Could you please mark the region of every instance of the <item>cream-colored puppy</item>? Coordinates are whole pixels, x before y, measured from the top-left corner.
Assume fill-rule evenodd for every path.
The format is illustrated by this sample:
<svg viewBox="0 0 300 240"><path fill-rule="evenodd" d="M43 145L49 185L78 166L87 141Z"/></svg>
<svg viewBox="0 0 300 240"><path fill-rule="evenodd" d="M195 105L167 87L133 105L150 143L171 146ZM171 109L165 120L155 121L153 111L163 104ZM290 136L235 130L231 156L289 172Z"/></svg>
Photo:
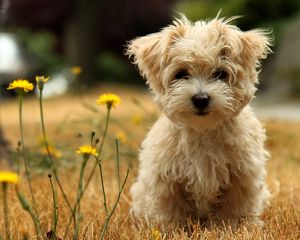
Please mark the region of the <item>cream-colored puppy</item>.
<svg viewBox="0 0 300 240"><path fill-rule="evenodd" d="M261 59L265 58L269 51L270 39L264 30L255 30L243 32L229 23L235 18L228 19L218 18L208 21L191 22L182 16L160 32L137 38L129 43L127 53L133 58L141 73L146 79L153 93L155 101L162 110L163 114L151 129L143 143L140 155L140 166L137 180L131 188L132 204L132 212L136 218L142 218L161 223L184 223L188 217L199 220L209 219L212 224L224 222L236 225L244 218L259 224L259 219L269 194L265 181L266 172L265 165L269 153L264 149L265 131L253 113L249 104L254 95L258 81L258 70Z"/></svg>

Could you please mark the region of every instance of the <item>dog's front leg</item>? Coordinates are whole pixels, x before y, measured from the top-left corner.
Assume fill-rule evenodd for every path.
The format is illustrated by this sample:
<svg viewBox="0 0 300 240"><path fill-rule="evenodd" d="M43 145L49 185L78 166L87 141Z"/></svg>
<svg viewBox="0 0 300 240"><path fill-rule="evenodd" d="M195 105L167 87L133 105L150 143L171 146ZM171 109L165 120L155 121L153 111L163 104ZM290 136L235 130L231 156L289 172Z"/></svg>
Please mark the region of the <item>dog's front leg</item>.
<svg viewBox="0 0 300 240"><path fill-rule="evenodd" d="M146 220L151 220L151 222L162 223L166 223L170 222L175 223L181 223L186 220L188 215L187 210L187 206L181 194L180 187L176 183L163 180L158 176L153 176L149 179L148 177L144 178L140 176L135 184L131 187L132 205L131 211L133 216L139 219L142 218L146 218Z"/></svg>
<svg viewBox="0 0 300 240"><path fill-rule="evenodd" d="M220 205L215 211L215 219L218 223L223 222L230 224L233 226L237 226L243 218L249 222L261 225L263 223L259 218L263 210L264 205L269 197L269 192L265 182L258 177L258 175L256 179L249 176L244 175L232 179L232 183L229 189L225 190L221 199Z"/></svg>

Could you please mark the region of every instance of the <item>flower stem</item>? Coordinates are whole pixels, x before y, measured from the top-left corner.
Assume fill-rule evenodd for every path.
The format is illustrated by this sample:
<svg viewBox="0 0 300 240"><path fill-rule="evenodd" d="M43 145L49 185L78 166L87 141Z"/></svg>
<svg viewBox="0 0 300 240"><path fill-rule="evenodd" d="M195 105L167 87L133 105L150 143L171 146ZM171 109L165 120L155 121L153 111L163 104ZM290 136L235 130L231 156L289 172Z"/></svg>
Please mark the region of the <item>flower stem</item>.
<svg viewBox="0 0 300 240"><path fill-rule="evenodd" d="M50 175L48 175L50 181L52 193L53 201L53 224L52 228L53 234L51 237L51 240L54 239L52 240L56 239L56 233L58 218L57 201L56 195L53 182L52 180L52 176Z"/></svg>
<svg viewBox="0 0 300 240"><path fill-rule="evenodd" d="M112 108L107 108L107 111L105 125L103 132L102 137L98 150L98 156L95 157L95 161L91 171L87 179L87 181L81 193L79 198L77 198L77 200L73 209L72 210L72 217L75 214L77 206L79 203L83 195L90 183L95 171L97 167L97 165L99 166L101 181L101 188L102 188L105 210L107 214L106 216L108 216L108 209L106 205L106 198L104 186L102 170L100 158L104 144L106 137L108 129L110 116L110 109ZM64 239L66 238L68 233L70 224L71 222L71 218L70 218L67 225L64 235Z"/></svg>
<svg viewBox="0 0 300 240"><path fill-rule="evenodd" d="M105 223L103 229L102 227L101 235L100 239L103 240L109 224L111 218L118 204L122 193L124 189L124 187L127 181L129 173L129 168L126 173L126 175L122 185L120 189L119 188L119 192L116 200L112 210L111 211L106 217Z"/></svg>
<svg viewBox="0 0 300 240"><path fill-rule="evenodd" d="M34 224L35 228L35 229L37 236L41 236L41 231L40 226L38 221L38 217L28 202L26 198L18 189L18 187L16 187L16 190L19 201L20 202L23 209L29 213L32 220Z"/></svg>
<svg viewBox="0 0 300 240"><path fill-rule="evenodd" d="M24 154L24 143L23 128L23 118L22 113L23 99L23 95L21 94L20 93L18 97L19 103L19 126L20 130L21 146L22 151Z"/></svg>
<svg viewBox="0 0 300 240"><path fill-rule="evenodd" d="M109 124L110 114L111 107L107 107L107 111L105 125L103 133L101 142L99 148L99 154L96 158L96 163L98 163L99 171L100 173L101 187L103 195L103 205L105 209L106 216L108 216L108 211L106 195L105 187L104 182L102 167L102 162L99 157L102 152L102 151L104 144L105 139L107 134Z"/></svg>
<svg viewBox="0 0 300 240"><path fill-rule="evenodd" d="M115 140L116 148L116 171L117 177L118 189L120 192L120 166L119 151L119 144L118 139Z"/></svg>
<svg viewBox="0 0 300 240"><path fill-rule="evenodd" d="M98 153L100 154L97 156L101 156L99 155L103 152L102 151L104 144L108 129L110 117L110 112L111 108L107 108L107 111L105 123L105 127L103 132L102 139L100 143Z"/></svg>
<svg viewBox="0 0 300 240"><path fill-rule="evenodd" d="M10 234L10 230L9 221L8 212L7 195L7 184L5 181L3 184L2 182L3 199L3 207L4 217L5 227L6 239L9 240L11 239Z"/></svg>
<svg viewBox="0 0 300 240"><path fill-rule="evenodd" d="M16 170L19 175L21 170L20 168L22 159L21 147L20 149L20 147L21 143L22 142L18 141L18 145L16 151L17 149L17 163Z"/></svg>
<svg viewBox="0 0 300 240"><path fill-rule="evenodd" d="M83 161L80 171L79 183L78 186L77 199L79 199L82 194L83 190L83 179L85 168L89 158L89 156L84 156L83 159L84 157ZM80 209L80 201L78 204L78 209Z"/></svg>
<svg viewBox="0 0 300 240"><path fill-rule="evenodd" d="M30 174L28 166L28 161L26 157L25 156L25 146L23 128L23 116L22 112L23 100L23 94L21 93L20 92L18 96L19 102L19 126L20 130L21 146L21 155L24 161L25 173L28 184L31 197L32 200L33 210L38 217L38 214L36 208L36 203L35 198L33 193L33 189L32 187Z"/></svg>
<svg viewBox="0 0 300 240"><path fill-rule="evenodd" d="M79 180L77 192L76 202L72 213L76 215L74 216L76 220L75 224L74 235L75 236L74 239L77 239L78 237L79 226L80 220L79 222L80 214L80 200L82 195L83 189L83 179L85 168L89 158L89 155L83 155L83 161L81 166Z"/></svg>
<svg viewBox="0 0 300 240"><path fill-rule="evenodd" d="M40 114L41 122L42 132L47 153L51 170L57 183L62 194L64 200L68 207L70 211L71 212L72 212L72 208L64 191L61 183L58 177L57 171L53 161L52 156L49 149L49 146L47 138L45 125L44 121L43 106L43 100L42 102L43 97L42 92L43 94L43 89L39 89L39 100Z"/></svg>
<svg viewBox="0 0 300 240"><path fill-rule="evenodd" d="M99 167L100 175L101 183L101 187L103 195L103 205L105 209L106 216L108 216L109 213L108 212L107 202L106 195L105 186L103 176L102 166L102 162L100 162Z"/></svg>
<svg viewBox="0 0 300 240"><path fill-rule="evenodd" d="M79 196L78 198L77 196L76 202L72 210L72 213L70 219L68 221L66 229L64 235L63 239L66 239L66 237L68 233L72 218L74 218L78 204L79 204L81 199L85 192L93 176L93 174L97 166L97 164L96 163L93 167L92 171L91 169L91 174L89 176L85 185L82 190L80 195Z"/></svg>

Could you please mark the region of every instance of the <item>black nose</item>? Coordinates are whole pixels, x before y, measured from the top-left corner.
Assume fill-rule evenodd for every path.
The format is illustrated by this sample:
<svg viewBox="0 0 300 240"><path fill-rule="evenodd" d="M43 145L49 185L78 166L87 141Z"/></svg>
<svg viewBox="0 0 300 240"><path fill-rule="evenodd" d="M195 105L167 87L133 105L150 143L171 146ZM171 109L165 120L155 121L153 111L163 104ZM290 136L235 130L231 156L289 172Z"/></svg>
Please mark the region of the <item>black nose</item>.
<svg viewBox="0 0 300 240"><path fill-rule="evenodd" d="M199 94L192 97L192 102L193 104L197 109L202 111L203 110L209 106L210 101L210 97L208 95L204 94Z"/></svg>

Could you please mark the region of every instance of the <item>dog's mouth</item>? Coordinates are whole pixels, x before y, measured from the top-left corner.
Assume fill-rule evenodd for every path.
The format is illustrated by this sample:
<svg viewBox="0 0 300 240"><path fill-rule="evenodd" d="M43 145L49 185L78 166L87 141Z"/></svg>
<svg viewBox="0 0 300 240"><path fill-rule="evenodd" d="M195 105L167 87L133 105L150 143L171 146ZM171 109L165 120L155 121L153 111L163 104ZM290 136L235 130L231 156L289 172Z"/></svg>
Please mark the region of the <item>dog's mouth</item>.
<svg viewBox="0 0 300 240"><path fill-rule="evenodd" d="M209 111L199 111L195 113L195 115L200 116L204 116L209 114Z"/></svg>

